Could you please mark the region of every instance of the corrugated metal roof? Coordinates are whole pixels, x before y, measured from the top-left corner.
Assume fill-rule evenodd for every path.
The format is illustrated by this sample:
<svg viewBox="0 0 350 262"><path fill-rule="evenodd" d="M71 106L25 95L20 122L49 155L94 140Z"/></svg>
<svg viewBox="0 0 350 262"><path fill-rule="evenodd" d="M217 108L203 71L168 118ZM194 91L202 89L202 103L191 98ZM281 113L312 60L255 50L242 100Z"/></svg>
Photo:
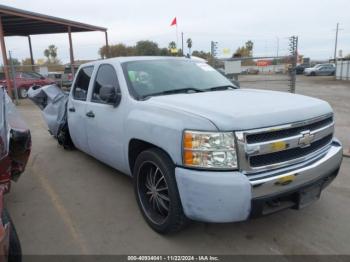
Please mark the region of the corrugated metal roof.
<svg viewBox="0 0 350 262"><path fill-rule="evenodd" d="M3 25L4 32L5 36L22 36L42 34L61 33L67 33L69 25L71 28L71 32L103 31L107 31L106 28L87 24L65 19L60 18L37 13L19 9L3 5L0 5L0 14Z"/></svg>

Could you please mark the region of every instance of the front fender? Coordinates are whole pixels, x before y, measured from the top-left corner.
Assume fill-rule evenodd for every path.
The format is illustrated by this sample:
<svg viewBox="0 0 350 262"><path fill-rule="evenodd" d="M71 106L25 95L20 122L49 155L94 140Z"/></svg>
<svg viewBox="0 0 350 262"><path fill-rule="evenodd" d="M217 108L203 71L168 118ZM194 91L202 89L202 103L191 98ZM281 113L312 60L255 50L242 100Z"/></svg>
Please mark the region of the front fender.
<svg viewBox="0 0 350 262"><path fill-rule="evenodd" d="M125 159L129 160L128 153L128 148L129 142L133 139L138 139L154 145L164 150L171 158L175 165L182 165L182 136L183 130L188 129L212 131L217 131L217 128L207 119L190 113L179 111L170 110L165 108L151 107L143 107L131 111L126 119L125 127L126 141L127 141L125 149Z"/></svg>

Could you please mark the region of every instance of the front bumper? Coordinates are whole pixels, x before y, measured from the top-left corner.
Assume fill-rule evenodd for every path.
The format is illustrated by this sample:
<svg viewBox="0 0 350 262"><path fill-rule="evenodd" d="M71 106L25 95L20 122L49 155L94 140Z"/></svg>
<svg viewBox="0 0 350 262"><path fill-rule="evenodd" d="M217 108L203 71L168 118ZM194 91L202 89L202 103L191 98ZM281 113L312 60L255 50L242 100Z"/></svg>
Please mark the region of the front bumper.
<svg viewBox="0 0 350 262"><path fill-rule="evenodd" d="M324 180L330 181L337 175L342 159L342 147L338 140L334 140L329 150L318 156L317 158L304 163L286 168L248 176L243 173L238 171L228 172L220 172L186 169L178 167L175 170L176 179L183 208L186 216L191 219L199 221L212 222L233 222L246 220L251 216L256 216L263 213L263 207L267 200L277 199L281 196L285 197L294 194L306 186L316 182ZM325 182L325 185L330 184Z"/></svg>

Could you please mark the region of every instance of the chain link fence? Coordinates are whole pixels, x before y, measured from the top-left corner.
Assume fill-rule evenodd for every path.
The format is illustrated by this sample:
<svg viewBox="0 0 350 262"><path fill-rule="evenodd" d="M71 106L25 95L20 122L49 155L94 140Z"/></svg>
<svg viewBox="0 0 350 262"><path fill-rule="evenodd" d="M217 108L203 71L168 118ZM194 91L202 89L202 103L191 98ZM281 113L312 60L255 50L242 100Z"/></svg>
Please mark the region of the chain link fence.
<svg viewBox="0 0 350 262"><path fill-rule="evenodd" d="M295 93L296 89L297 63L303 59L298 59L298 36L292 36L288 38L288 55L282 56L270 56L248 57L235 57L224 59L215 59L213 63L212 63L217 70L229 78L239 81L241 87L276 90L277 91L285 91Z"/></svg>
<svg viewBox="0 0 350 262"><path fill-rule="evenodd" d="M281 56L277 57L258 57L236 58L217 60L214 65L217 70L229 78L239 81L241 87L246 88L266 89L279 91L294 92L296 83L295 77L296 71L295 67L297 63L293 63L294 57L292 56Z"/></svg>

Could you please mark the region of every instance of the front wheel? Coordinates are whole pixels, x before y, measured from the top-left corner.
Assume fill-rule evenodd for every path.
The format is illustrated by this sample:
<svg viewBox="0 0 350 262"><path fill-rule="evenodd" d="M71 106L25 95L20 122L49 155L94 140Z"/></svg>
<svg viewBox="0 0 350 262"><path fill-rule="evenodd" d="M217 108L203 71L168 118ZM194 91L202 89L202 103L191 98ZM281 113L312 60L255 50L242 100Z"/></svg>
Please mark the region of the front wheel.
<svg viewBox="0 0 350 262"><path fill-rule="evenodd" d="M157 232L163 234L171 233L181 230L187 223L187 219L184 215L179 195L175 178L175 168L173 163L166 153L159 149L155 148L142 152L137 158L133 173L135 195L140 209L144 218L151 228Z"/></svg>

